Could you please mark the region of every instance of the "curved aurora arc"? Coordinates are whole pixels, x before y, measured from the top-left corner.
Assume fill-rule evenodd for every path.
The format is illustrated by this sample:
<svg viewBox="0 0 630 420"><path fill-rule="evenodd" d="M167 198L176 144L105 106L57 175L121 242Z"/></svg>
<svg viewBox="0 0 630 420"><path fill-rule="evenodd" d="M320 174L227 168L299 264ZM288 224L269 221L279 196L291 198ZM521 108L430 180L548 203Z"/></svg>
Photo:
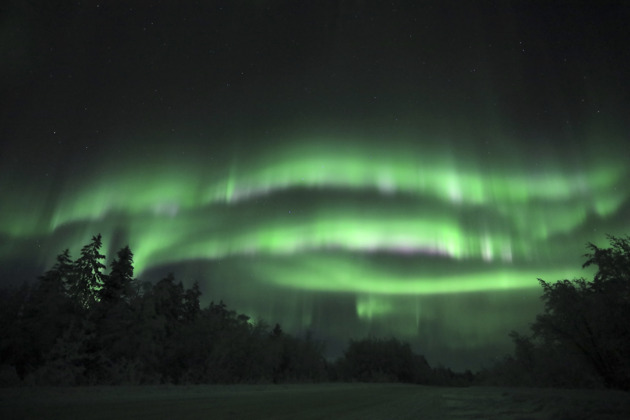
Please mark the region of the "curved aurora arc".
<svg viewBox="0 0 630 420"><path fill-rule="evenodd" d="M107 162L90 173L65 180L64 187L53 196L26 188L9 200L8 210L0 220L0 232L18 244L37 240L47 244L41 252L42 263L51 266L55 254L68 246L75 256L92 234L101 232L109 258L115 249L128 243L135 255L137 276L170 264L207 262L217 274L248 278L247 291L227 285L217 289L226 296L209 296L216 300L223 298L239 310L276 322L279 313L273 307L291 304L255 298L266 288L287 296L306 293L341 294L354 302L355 318L369 324L397 320L399 333L418 333L439 296L518 291L532 295L538 293L537 276L550 280L585 275L579 268L586 241L603 241L603 234L622 230L620 212L627 204L629 192L622 181L629 176L621 161L575 169L559 166L530 169L526 165L509 163L496 168L479 158L397 144L366 146L360 142L315 140L300 143L290 142L271 151L223 158L223 165L177 160L166 166L150 161ZM478 345L497 330L517 328L515 314L492 320L475 315L479 323L465 328L485 331L475 336ZM314 321L307 309L300 308L301 317L289 316L279 320L290 329L310 327ZM589 221L599 220L601 229L594 233ZM452 319L451 332L463 321ZM13 251L6 246L2 253L10 256ZM527 320L538 311L530 308ZM568 236L579 239L567 244ZM503 309L511 307L502 300Z"/></svg>

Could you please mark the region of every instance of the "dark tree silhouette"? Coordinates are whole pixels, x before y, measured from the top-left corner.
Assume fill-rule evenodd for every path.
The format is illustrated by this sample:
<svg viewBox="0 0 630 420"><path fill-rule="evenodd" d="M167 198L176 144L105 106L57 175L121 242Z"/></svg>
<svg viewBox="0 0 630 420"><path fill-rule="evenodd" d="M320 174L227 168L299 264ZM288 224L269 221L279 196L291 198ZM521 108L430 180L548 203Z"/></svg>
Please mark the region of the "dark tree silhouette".
<svg viewBox="0 0 630 420"><path fill-rule="evenodd" d="M54 345L58 338L68 327L72 321L71 302L67 295L65 284L73 276L73 267L68 249L58 255L56 263L50 270L38 278L38 282L31 287L23 302L12 327L15 334L8 338L5 344L13 346L13 359L19 376L23 378L27 374L35 371L46 363L46 355Z"/></svg>
<svg viewBox="0 0 630 420"><path fill-rule="evenodd" d="M311 382L329 379L330 368L323 356L323 344L313 339L310 334L300 338L284 332L278 323L272 329L265 323L231 309L222 301L201 308L201 291L197 282L187 289L171 274L155 283L145 282L139 285L133 278L133 254L128 246L119 250L108 274L104 274L101 236L97 235L82 248L80 257L73 262L67 250L58 256L55 265L40 277L38 283L13 290L0 289L0 384L71 385L102 384ZM373 356L378 375L383 372L393 380L415 381L419 366L428 366L421 356L413 355L408 345L393 341L386 343L384 351L376 344ZM6 372L10 372L12 382L6 382ZM380 356L386 356L386 361L379 361Z"/></svg>
<svg viewBox="0 0 630 420"><path fill-rule="evenodd" d="M117 258L112 261L109 275L103 275L103 285L99 292L99 302L90 313L90 318L95 323L96 333L92 345L98 353L98 362L93 373L98 383L118 383L130 381L129 377L134 375L129 372L130 366L134 366L133 360L136 359L138 326L133 325L138 321L133 305L137 296L135 284L133 277L133 255L128 245L117 252Z"/></svg>
<svg viewBox="0 0 630 420"><path fill-rule="evenodd" d="M587 260L583 267L594 265L598 268L592 282L588 282L584 279L564 280L551 284L539 279L543 289L544 313L538 316L532 327L535 337L541 337L547 342L559 342L578 351L602 378L606 386L630 390L630 237L620 238L609 236L611 248L600 248L593 244L589 244L590 253L586 254Z"/></svg>
<svg viewBox="0 0 630 420"><path fill-rule="evenodd" d="M124 247L117 252L117 258L112 261L109 275L102 277L103 284L99 294L102 303L108 305L113 305L122 300L128 301L133 292L133 274L134 270L133 265L133 254L128 246Z"/></svg>
<svg viewBox="0 0 630 420"><path fill-rule="evenodd" d="M57 256L55 265L43 275L39 277L40 282L38 286L42 293L46 295L61 295L66 293L66 286L70 280L73 274L73 263L68 249L67 249Z"/></svg>
<svg viewBox="0 0 630 420"><path fill-rule="evenodd" d="M192 288L186 290L183 295L183 308L182 315L185 321L189 323L196 321L200 315L201 311L200 306L200 297L202 294L200 290L198 282L194 282Z"/></svg>
<svg viewBox="0 0 630 420"><path fill-rule="evenodd" d="M494 376L503 378L498 381L506 384L570 387L604 386L611 388L630 389L630 237L621 238L609 236L611 248L600 248L592 243L588 244L589 253L585 254L587 260L582 267L597 266L593 281L583 279L563 280L551 283L538 279L543 291L544 312L538 315L531 327L531 337L512 332L511 336L515 345L515 355L495 367Z"/></svg>
<svg viewBox="0 0 630 420"><path fill-rule="evenodd" d="M430 368L424 357L414 354L409 344L393 338L387 339L368 338L361 340L351 340L340 363L342 376L347 380L356 380L366 382L399 382L426 383L431 380Z"/></svg>
<svg viewBox="0 0 630 420"><path fill-rule="evenodd" d="M3 289L0 293L0 364L12 366L16 377L23 380L33 364L42 359L40 349L33 346L33 339L29 334L34 330L33 325L26 325L25 318L29 317L29 296L32 289L28 283L24 283L21 287Z"/></svg>

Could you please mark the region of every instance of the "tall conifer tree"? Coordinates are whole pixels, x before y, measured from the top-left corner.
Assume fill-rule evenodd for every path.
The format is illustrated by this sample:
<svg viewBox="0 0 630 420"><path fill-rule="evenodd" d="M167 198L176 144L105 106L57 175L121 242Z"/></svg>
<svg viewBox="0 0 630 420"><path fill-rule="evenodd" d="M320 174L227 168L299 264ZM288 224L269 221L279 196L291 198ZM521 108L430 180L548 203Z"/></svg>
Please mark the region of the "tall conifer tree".
<svg viewBox="0 0 630 420"><path fill-rule="evenodd" d="M109 305L113 305L122 300L128 300L131 294L133 289L132 285L133 281L133 254L128 245L117 252L117 258L112 261L111 266L110 274L103 277L103 286L100 292L101 301L105 304Z"/></svg>
<svg viewBox="0 0 630 420"><path fill-rule="evenodd" d="M101 261L105 259L105 255L101 254L100 250L102 246L102 239L100 233L96 236L93 236L91 242L83 247L81 251L81 256L75 261L73 275L69 283L69 293L73 300L80 308L87 309L93 308L95 303L99 300L100 291L103 285L103 279L104 275L101 271L105 269L105 265Z"/></svg>

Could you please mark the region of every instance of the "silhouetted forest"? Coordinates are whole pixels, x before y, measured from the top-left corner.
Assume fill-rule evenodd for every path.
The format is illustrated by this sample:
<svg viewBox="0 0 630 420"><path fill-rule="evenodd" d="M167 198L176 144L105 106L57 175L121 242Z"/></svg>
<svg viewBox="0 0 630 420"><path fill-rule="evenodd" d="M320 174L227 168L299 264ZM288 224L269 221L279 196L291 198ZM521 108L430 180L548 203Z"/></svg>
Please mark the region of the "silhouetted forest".
<svg viewBox="0 0 630 420"><path fill-rule="evenodd" d="M105 274L104 255L100 253L102 236L98 235L82 248L80 256L73 262L67 249L58 256L56 264L38 279L37 284L1 292L1 341L0 356L5 372L13 368L20 381L28 383L69 385L90 384L225 383L252 382L315 381L327 378L327 366L322 354L322 344L307 338L301 339L284 333L279 325L272 328L262 322L252 323L248 315L237 313L221 301L202 308L200 304L201 291L197 283L186 289L172 274L154 283L141 283L133 278L133 253L128 247L121 249Z"/></svg>
<svg viewBox="0 0 630 420"><path fill-rule="evenodd" d="M127 246L119 250L108 271L101 253L102 237L97 235L81 249L80 256L73 261L67 249L58 255L55 265L34 283L0 290L0 385L40 384L47 385L133 384L268 383L334 381L399 382L459 386L475 384L525 386L630 388L630 238L610 237L611 247L602 249L590 243L584 266L597 266L597 272L593 280L566 280L550 283L540 280L546 310L535 319L528 336L513 332L514 354L475 375L470 372L456 373L446 368L431 368L424 357L413 352L409 344L396 339L368 338L350 341L342 357L331 363L324 358L324 345L307 334L302 338L285 333L278 323L274 327L231 309L222 301L200 307L201 292L197 282L187 289L172 274L154 283L134 280L133 253Z"/></svg>
<svg viewBox="0 0 630 420"><path fill-rule="evenodd" d="M102 239L99 234L82 248L79 257L73 261L67 249L57 256L56 264L33 284L26 283L19 288L1 290L0 299L0 385L30 384L63 385L108 384L311 382L335 379L368 381L385 380L412 382L428 382L431 371L423 357L412 354L409 345L393 340L367 339L351 343L347 354L336 363L328 363L324 357L324 345L307 335L303 338L284 333L279 323L272 327L229 308L222 300L202 308L200 304L201 291L197 282L187 289L171 274L155 283L134 280L133 254L129 247L121 248L106 274L105 255L101 254Z"/></svg>

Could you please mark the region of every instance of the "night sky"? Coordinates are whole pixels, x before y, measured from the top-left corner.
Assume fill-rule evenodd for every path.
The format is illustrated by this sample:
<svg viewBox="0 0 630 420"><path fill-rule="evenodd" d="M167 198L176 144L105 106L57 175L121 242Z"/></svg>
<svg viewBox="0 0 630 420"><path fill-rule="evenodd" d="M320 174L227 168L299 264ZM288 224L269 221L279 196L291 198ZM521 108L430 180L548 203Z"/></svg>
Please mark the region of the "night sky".
<svg viewBox="0 0 630 420"><path fill-rule="evenodd" d="M94 234L102 233L108 258L127 243L134 253L137 278L155 282L170 271L187 286L199 280L205 304L222 299L232 308L299 334L307 330L328 343L328 352L335 356L351 337L394 336L408 341L433 364L460 369L486 366L512 349L508 331L525 331L541 308L538 276L548 281L591 275L581 268L588 241L606 247L606 234L630 234L630 47L630 2L597 1L251 1L73 1L10 2L0 7L0 284L28 282L52 266L56 255L68 247L74 258Z"/></svg>

